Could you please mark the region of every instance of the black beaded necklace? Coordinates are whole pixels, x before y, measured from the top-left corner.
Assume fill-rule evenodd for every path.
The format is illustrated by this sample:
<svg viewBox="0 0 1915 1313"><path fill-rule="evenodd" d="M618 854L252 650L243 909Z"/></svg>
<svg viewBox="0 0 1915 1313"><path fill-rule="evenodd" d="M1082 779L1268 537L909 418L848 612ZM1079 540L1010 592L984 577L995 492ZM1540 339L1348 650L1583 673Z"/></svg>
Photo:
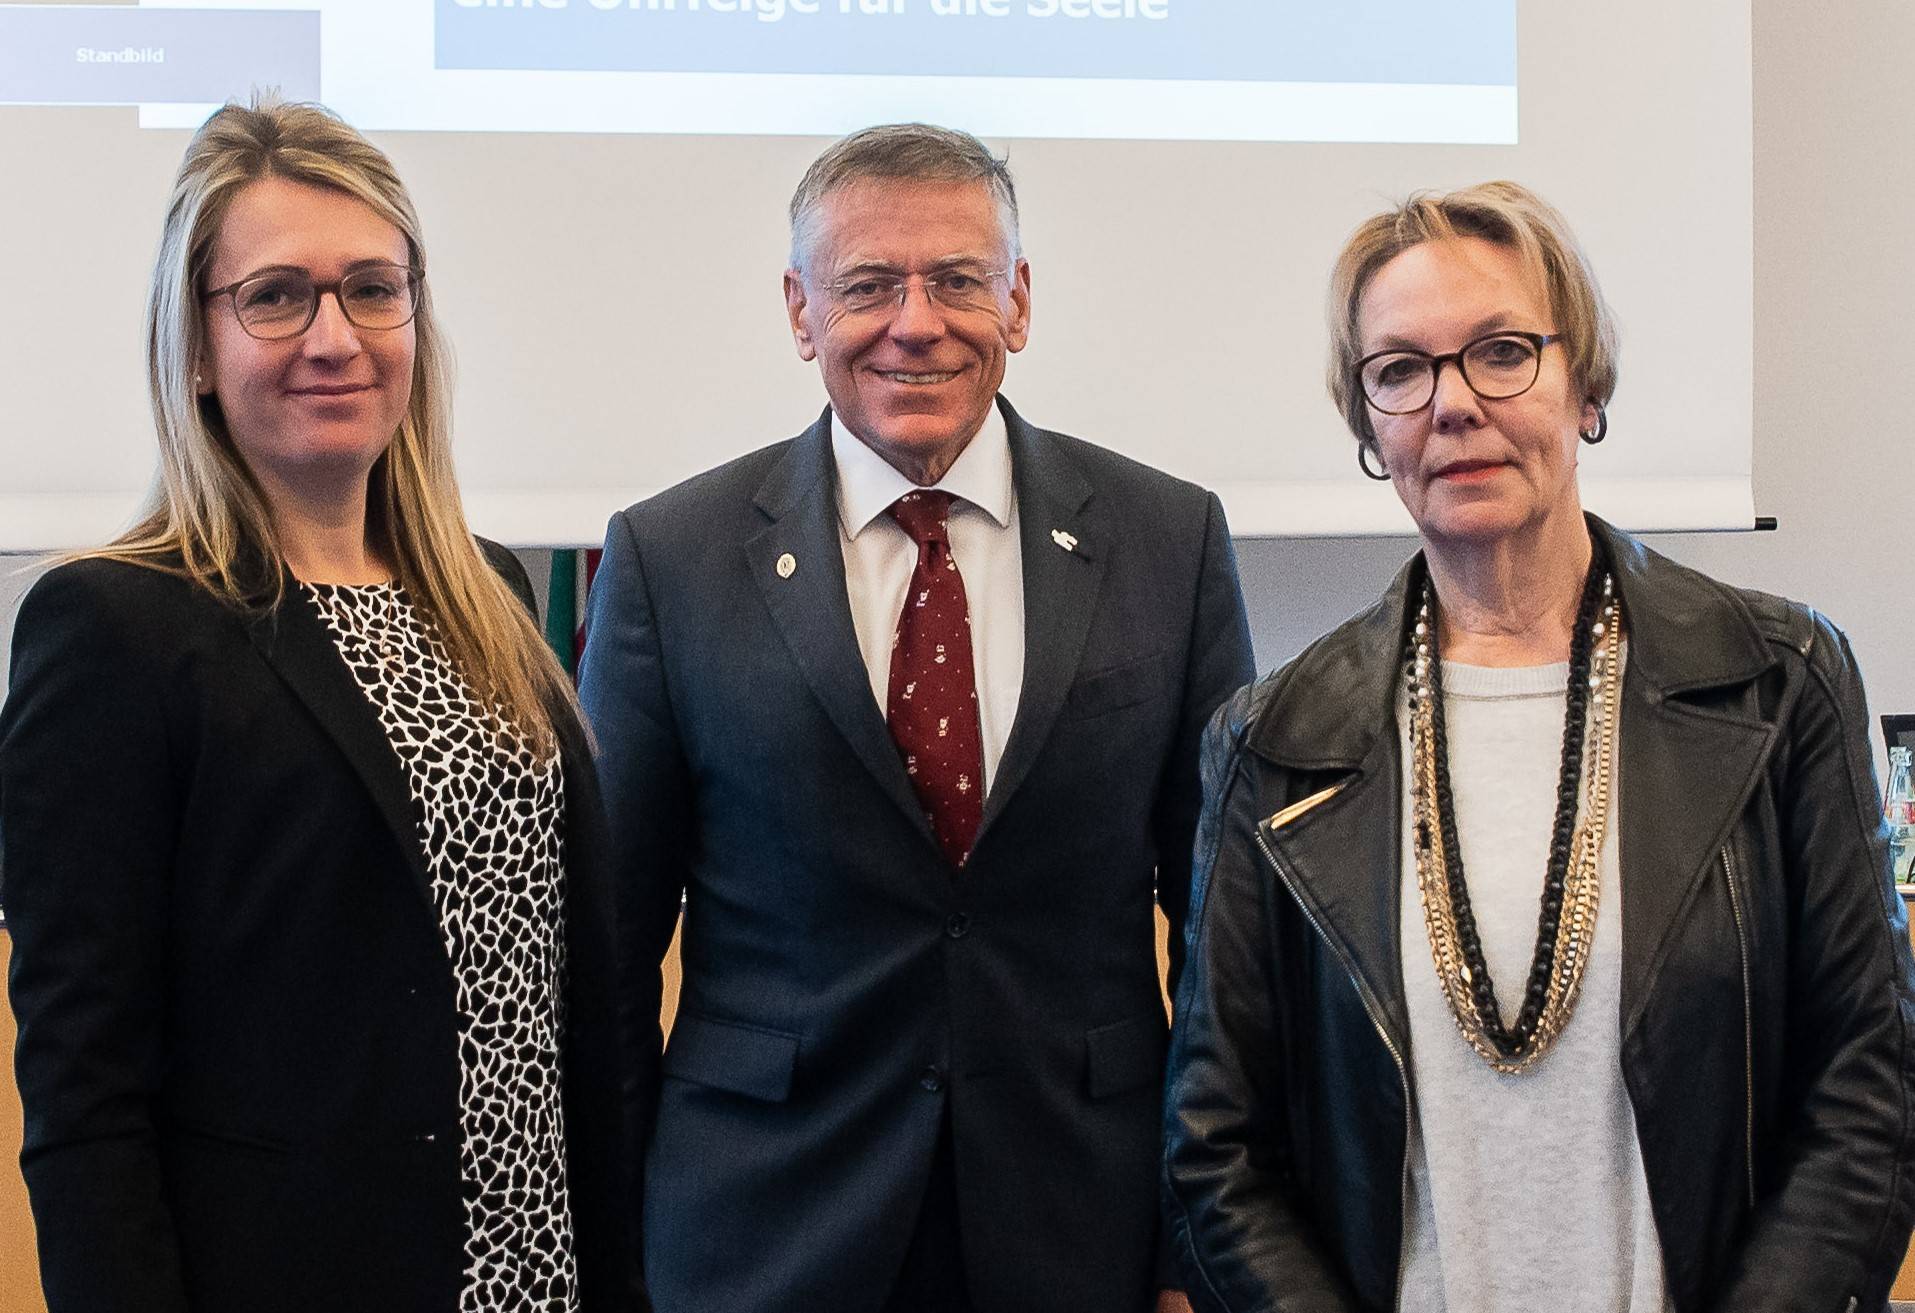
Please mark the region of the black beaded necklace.
<svg viewBox="0 0 1915 1313"><path fill-rule="evenodd" d="M1435 801L1447 883L1458 943L1467 965L1470 995L1483 1033L1505 1058L1523 1057L1534 1038L1548 998L1565 895L1565 880L1572 854L1585 741L1595 620L1603 593L1604 564L1599 543L1592 542L1592 554L1573 629L1557 803L1538 921L1537 939L1522 1006L1515 1022L1505 1027L1472 912L1457 835L1449 768L1440 657L1433 604L1427 640L1430 651L1428 674L1436 776ZM1433 597L1426 564L1421 584L1425 598ZM1419 826L1418 843L1427 848L1431 837Z"/></svg>

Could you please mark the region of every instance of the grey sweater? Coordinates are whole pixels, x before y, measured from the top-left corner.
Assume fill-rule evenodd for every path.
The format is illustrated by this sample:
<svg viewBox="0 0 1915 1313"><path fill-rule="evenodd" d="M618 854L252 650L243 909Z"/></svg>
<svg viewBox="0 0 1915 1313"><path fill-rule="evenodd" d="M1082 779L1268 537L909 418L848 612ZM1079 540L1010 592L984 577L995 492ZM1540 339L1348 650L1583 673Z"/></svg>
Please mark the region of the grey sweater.
<svg viewBox="0 0 1915 1313"><path fill-rule="evenodd" d="M1670 1307L1637 1137L1619 1058L1621 941L1616 797L1612 782L1595 946L1574 1012L1552 1051L1523 1075L1497 1074L1460 1037L1435 973L1408 838L1413 832L1411 789L1405 774L1400 943L1410 1023L1410 1073L1414 1093L1399 1304L1404 1313L1531 1313L1539 1309L1573 1309L1583 1313L1662 1313ZM1496 669L1443 663L1451 783L1465 876L1486 959L1507 1021L1520 1003L1532 956L1559 770L1568 665ZM1409 759L1407 712L1398 700L1406 770Z"/></svg>

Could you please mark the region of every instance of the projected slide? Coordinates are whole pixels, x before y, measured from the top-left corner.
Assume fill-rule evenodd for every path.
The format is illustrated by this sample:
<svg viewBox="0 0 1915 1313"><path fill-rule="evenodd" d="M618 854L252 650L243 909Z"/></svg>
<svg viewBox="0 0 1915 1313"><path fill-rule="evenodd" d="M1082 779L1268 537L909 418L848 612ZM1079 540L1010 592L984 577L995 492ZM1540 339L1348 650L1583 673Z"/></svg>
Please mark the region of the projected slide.
<svg viewBox="0 0 1915 1313"><path fill-rule="evenodd" d="M331 104L363 129L388 130L766 134L833 134L874 121L916 118L960 123L986 136L1314 141L1505 143L1516 141L1516 0L787 0L150 0L140 5L0 5L0 104L137 104L145 126L190 126L218 102L264 85Z"/></svg>

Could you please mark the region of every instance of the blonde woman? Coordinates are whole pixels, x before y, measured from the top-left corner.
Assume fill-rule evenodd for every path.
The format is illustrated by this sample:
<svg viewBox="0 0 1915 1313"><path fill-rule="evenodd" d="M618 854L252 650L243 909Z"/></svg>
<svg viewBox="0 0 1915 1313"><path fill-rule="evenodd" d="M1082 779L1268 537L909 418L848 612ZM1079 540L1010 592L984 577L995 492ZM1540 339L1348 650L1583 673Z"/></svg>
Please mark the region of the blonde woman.
<svg viewBox="0 0 1915 1313"><path fill-rule="evenodd" d="M22 604L0 737L0 814L29 1187L50 1313L599 1311L627 1307L616 1210L618 1149L608 904L595 783L566 678L539 643L522 570L467 531L451 471L445 348L432 315L418 220L388 158L323 108L272 103L221 109L192 139L176 182L150 290L147 357L161 468L152 512L126 536L48 572Z"/></svg>
<svg viewBox="0 0 1915 1313"><path fill-rule="evenodd" d="M1842 634L1808 607L1722 584L1664 558L1582 509L1577 469L1604 435L1617 378L1615 329L1588 264L1560 214L1507 181L1416 198L1359 226L1332 275L1331 387L1369 472L1389 478L1419 529L1421 549L1376 604L1228 703L1207 740L1199 883L1167 1079L1167 1200L1200 1312L1679 1313L1883 1310L1915 1216L1915 975L1902 905L1890 885L1857 669Z"/></svg>

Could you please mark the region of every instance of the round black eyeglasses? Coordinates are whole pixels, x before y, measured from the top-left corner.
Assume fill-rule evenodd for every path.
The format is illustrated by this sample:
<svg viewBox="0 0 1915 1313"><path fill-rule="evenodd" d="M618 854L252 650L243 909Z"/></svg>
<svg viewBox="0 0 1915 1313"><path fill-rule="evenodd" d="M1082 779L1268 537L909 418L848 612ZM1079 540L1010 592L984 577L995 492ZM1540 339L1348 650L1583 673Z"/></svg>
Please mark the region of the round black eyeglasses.
<svg viewBox="0 0 1915 1313"><path fill-rule="evenodd" d="M1539 376L1542 349L1563 339L1563 335L1505 331L1475 339L1457 351L1438 355L1407 349L1395 349L1367 354L1353 368L1367 401L1379 412L1392 415L1412 414L1431 404L1442 366L1454 362L1466 385L1482 400L1505 400L1529 391Z"/></svg>

